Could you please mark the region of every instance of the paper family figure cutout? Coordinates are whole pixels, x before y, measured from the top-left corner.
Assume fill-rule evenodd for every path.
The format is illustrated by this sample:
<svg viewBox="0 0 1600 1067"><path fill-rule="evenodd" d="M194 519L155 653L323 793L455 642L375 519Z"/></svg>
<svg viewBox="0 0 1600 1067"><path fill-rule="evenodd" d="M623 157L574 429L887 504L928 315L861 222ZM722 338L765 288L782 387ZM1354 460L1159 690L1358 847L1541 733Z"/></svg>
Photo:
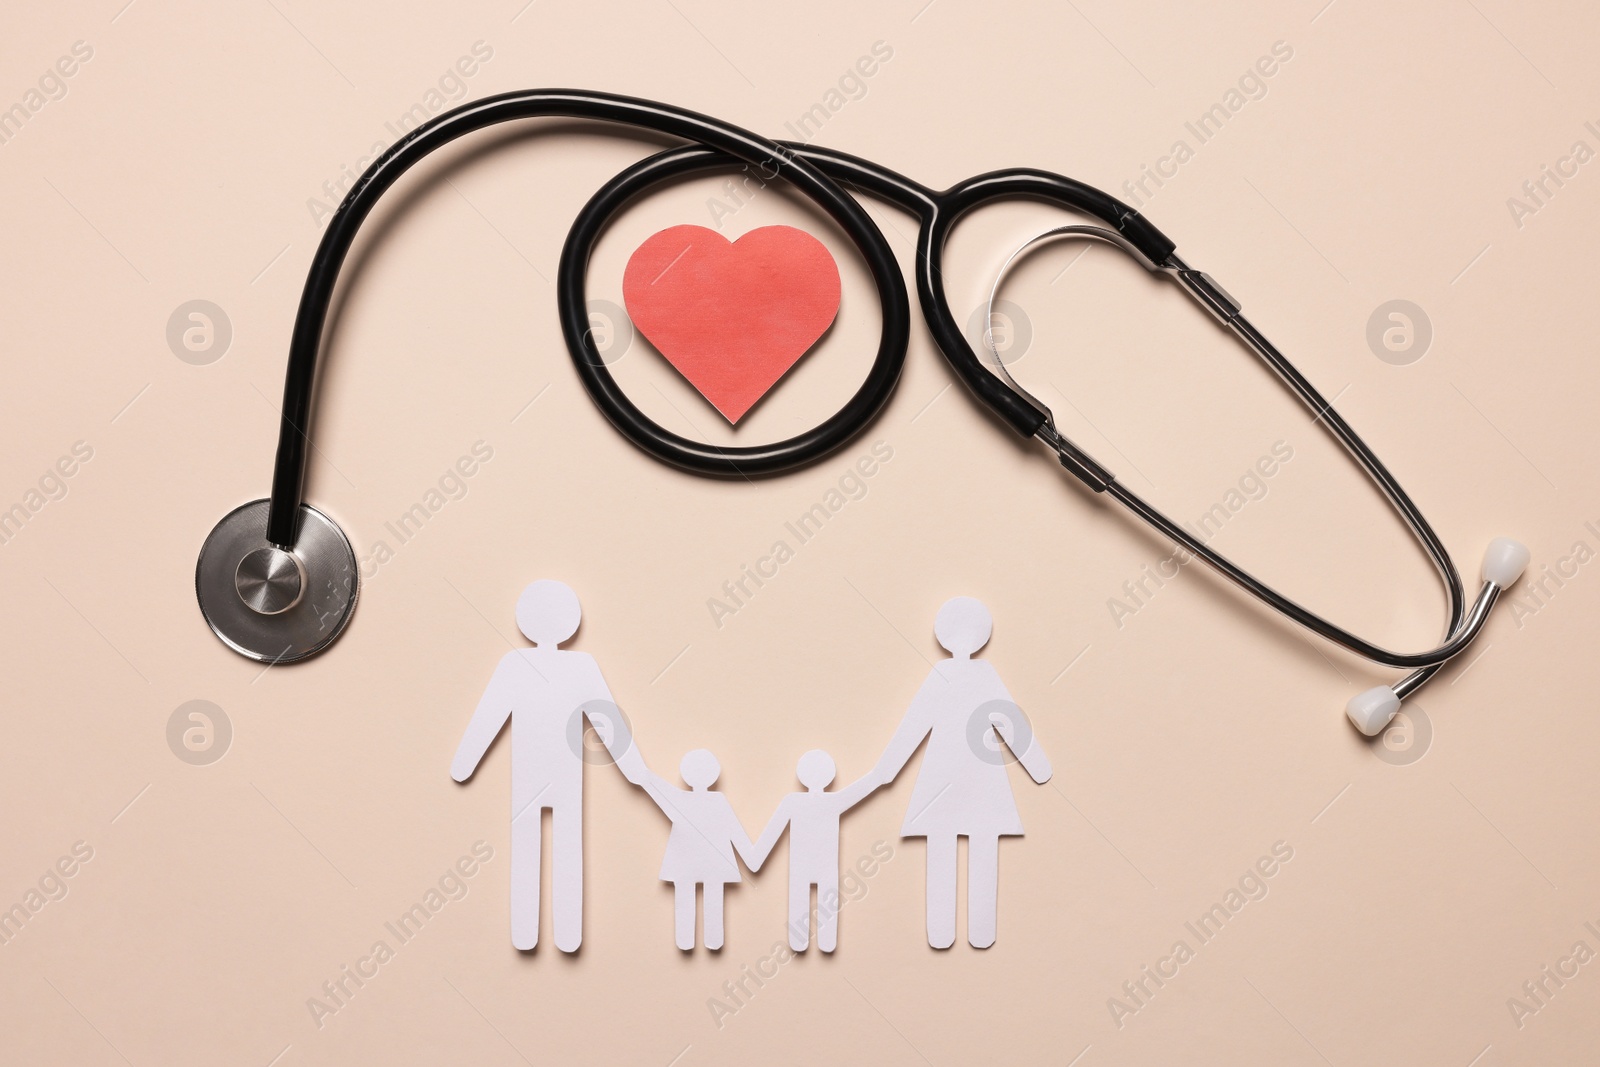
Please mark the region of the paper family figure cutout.
<svg viewBox="0 0 1600 1067"><path fill-rule="evenodd" d="M735 851L753 871L761 865L753 854L753 844L724 795L710 788L720 775L720 765L710 751L698 748L684 755L678 771L689 788L679 788L645 767L636 745L617 761L627 779L645 790L671 822L671 830L659 877L674 886L675 939L678 949L691 950L695 947L696 889L701 888L703 911L703 940L707 949L716 950L723 946L723 902L725 885L742 881Z"/></svg>
<svg viewBox="0 0 1600 1067"><path fill-rule="evenodd" d="M826 247L812 235L790 226L766 226L748 232L733 242L705 226L677 225L653 234L631 255L623 277L624 302L635 327L731 423L736 424L829 329L840 307L841 283L837 267Z"/></svg>
<svg viewBox="0 0 1600 1067"><path fill-rule="evenodd" d="M754 845L755 867L763 863L786 829L789 835L788 930L790 947L797 952L807 949L812 931L811 891L814 886L819 904L816 938L820 952L833 952L837 944L839 871L839 826L841 815L883 783L872 773L837 791L825 792L837 773L833 759L824 750L810 750L800 758L795 775L806 790L786 796Z"/></svg>
<svg viewBox="0 0 1600 1067"><path fill-rule="evenodd" d="M543 580L528 585L515 606L519 628L535 647L510 651L501 659L471 719L452 762L452 778L466 782L507 720L511 719L511 917L513 946L532 950L538 941L542 810L551 810L552 836L551 900L555 944L564 952L575 952L581 943L583 882L582 851L582 751L569 743L569 732L576 719L597 703L612 701L594 658L585 653L558 648L576 632L581 619L581 606L573 590L562 582ZM606 725L595 731L608 746L628 741Z"/></svg>
<svg viewBox="0 0 1600 1067"><path fill-rule="evenodd" d="M455 781L468 780L509 718L512 724L511 922L513 946L530 951L538 942L542 811L552 811L552 909L555 945L564 953L578 950L582 934L582 727L587 720L624 777L649 795L672 825L659 877L673 885L675 944L685 951L695 948L696 895L701 894L703 944L712 951L724 945L724 887L742 880L739 862L757 872L786 831L789 837L788 924L790 948L804 952L812 937L811 889L817 891L816 940L820 952L833 952L838 939L839 862L840 817L878 787L893 780L920 746L927 745L900 836L927 838L927 935L930 946L948 949L956 939L957 837L968 837L968 941L985 948L995 941L999 837L1024 833L1006 772L1008 749L1036 783L1050 778L1050 763L990 662L971 658L989 641L993 620L983 603L967 596L951 599L937 613L934 636L951 656L934 665L874 769L841 789L829 791L837 770L829 753L813 749L800 757L795 774L805 790L786 795L756 841L752 841L725 795L712 789L722 769L709 750L693 749L679 763L683 788L649 770L591 655L558 647L576 633L582 612L574 591L559 581L530 583L517 602L517 625L535 645L502 656L451 763Z"/></svg>
<svg viewBox="0 0 1600 1067"><path fill-rule="evenodd" d="M954 943L957 896L957 837L968 837L968 940L975 947L988 947L995 940L999 837L1024 833L1001 752L991 744L996 733L1035 782L1042 784L1052 775L1049 762L990 662L971 658L990 639L993 621L987 608L975 598L959 597L946 602L935 619L935 638L952 657L937 662L920 688L874 771L884 781L892 780L926 738L927 744L901 835L926 837L926 920L929 945L943 949Z"/></svg>

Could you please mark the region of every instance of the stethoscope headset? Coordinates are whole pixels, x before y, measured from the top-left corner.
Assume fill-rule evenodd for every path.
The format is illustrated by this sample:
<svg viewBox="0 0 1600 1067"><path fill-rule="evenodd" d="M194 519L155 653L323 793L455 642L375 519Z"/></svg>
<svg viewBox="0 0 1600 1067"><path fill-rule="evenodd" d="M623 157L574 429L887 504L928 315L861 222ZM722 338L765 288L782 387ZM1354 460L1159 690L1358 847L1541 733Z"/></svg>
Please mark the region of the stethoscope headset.
<svg viewBox="0 0 1600 1067"><path fill-rule="evenodd" d="M546 116L601 120L651 130L691 142L642 160L616 176L592 197L575 219L562 251L556 287L559 317L572 361L589 396L623 435L652 457L698 475L745 478L788 471L820 460L856 437L883 408L898 382L909 340L910 310L900 266L879 229L852 194L866 194L917 217L916 275L919 303L936 345L967 388L1021 436L1038 438L1090 491L1111 496L1154 529L1272 609L1365 659L1411 672L1392 686L1378 686L1351 699L1346 711L1363 734L1379 733L1412 694L1477 637L1500 593L1519 577L1529 557L1525 547L1504 537L1493 540L1485 556L1480 591L1468 607L1460 575L1439 538L1395 478L1307 379L1242 315L1240 305L1207 275L1188 266L1176 253L1174 243L1135 210L1100 190L1052 172L1024 169L989 172L938 193L869 161L828 149L764 138L695 112L651 101L589 91L546 89L505 93L447 111L409 133L367 167L330 220L309 270L292 333L271 496L239 507L220 520L202 546L195 577L200 608L215 633L233 650L261 662L286 663L316 655L338 637L353 613L359 581L355 552L339 525L303 500L314 379L325 323L339 271L361 225L386 190L413 164L458 137L500 122ZM1439 571L1448 601L1448 625L1441 645L1418 653L1395 653L1359 638L1259 581L1150 505L1057 429L1050 409L1016 382L996 352L987 363L970 348L950 308L941 277L945 245L958 219L981 206L1016 197L1048 202L1091 216L1105 225L1061 226L1028 242L1006 265L1039 240L1069 237L1104 241L1171 280L1255 353L1346 449L1403 519ZM806 432L780 442L722 447L677 436L649 419L620 389L595 344L586 306L586 272L593 247L613 216L633 199L670 180L742 165L756 167L764 180L783 177L824 211L854 244L872 275L882 309L878 351L864 382L838 412Z"/></svg>

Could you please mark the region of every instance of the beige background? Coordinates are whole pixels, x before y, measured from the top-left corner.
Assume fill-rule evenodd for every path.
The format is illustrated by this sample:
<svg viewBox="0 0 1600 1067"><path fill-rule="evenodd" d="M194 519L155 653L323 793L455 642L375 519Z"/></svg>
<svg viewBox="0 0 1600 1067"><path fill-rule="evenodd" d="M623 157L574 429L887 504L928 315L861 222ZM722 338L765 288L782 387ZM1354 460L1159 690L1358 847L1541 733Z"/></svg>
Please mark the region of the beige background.
<svg viewBox="0 0 1600 1067"><path fill-rule="evenodd" d="M494 460L366 585L353 626L321 659L269 672L223 649L197 614L191 580L198 544L224 511L267 492L288 332L319 229L307 205L479 40L492 49L467 92L572 84L661 98L779 137L879 40L894 54L817 138L939 187L996 166L1042 166L1118 191L1281 40L1294 55L1146 207L1191 263L1211 271L1355 425L1414 494L1471 580L1491 536L1524 538L1538 567L1600 542L1593 426L1600 163L1588 163L1519 227L1506 203L1600 120L1596 12L1582 4L1324 2L1228 5L822 3L773 9L707 0L472 2L421 7L99 0L8 8L0 56L0 104L16 102L80 39L94 55L0 152L0 313L9 386L0 395L0 502L9 508L78 440L94 455L0 553L6 611L0 905L16 904L80 840L94 855L0 952L0 1039L6 1063L972 1063L1549 1064L1593 1058L1600 978L1592 961L1520 1026L1506 1002L1600 927L1594 640L1600 564L1585 564L1536 610L1499 611L1476 649L1420 695L1434 734L1422 760L1381 761L1341 716L1349 694L1392 678L1308 639L1191 569L1118 629L1106 603L1168 549L982 416L917 326L900 391L865 436L813 470L752 485L710 482L668 471L621 440L586 399L562 351L550 283L569 220L597 186L651 145L610 130L534 124L492 132L436 156L391 194L359 245L326 357L309 498L341 521L362 554L478 440ZM908 773L845 822L845 863L887 840L895 854L844 912L839 953L794 959L719 1029L706 1004L782 937L785 856L730 895L727 949L682 955L671 946L670 891L655 880L666 823L607 768L587 775L586 941L579 957L514 952L508 940L507 746L463 789L446 772L461 730L508 640L518 590L541 575L569 580L587 609L575 646L595 654L658 770L702 744L723 759L722 787L752 829L790 788L796 755L825 745L848 780L871 766L935 655L932 614L952 594L982 596L998 620L988 655L1031 717L1057 771L1045 788L1012 771L1027 834L1003 846L999 944L931 952L922 935L922 843L895 838L912 785ZM1182 298L1110 252L1059 246L1033 257L1007 290L1034 332L1018 368L1091 452L1180 518L1199 516L1280 440L1295 454L1216 539L1218 547L1356 631L1407 649L1436 640L1443 602L1426 560L1340 452L1254 363ZM802 205L770 189L722 224L729 236L781 221L830 239L846 281L840 324L736 436L639 341L617 366L632 395L666 426L727 441L782 437L832 411L864 372L879 320L858 259ZM854 500L735 616L714 627L706 604L878 440L894 454ZM306 1005L481 838L496 852L469 887L319 1028ZM1063 215L1026 204L992 209L962 226L951 249L951 301L965 315L1010 247ZM592 295L617 301L626 254L657 227L709 219L721 178L668 189L617 220L591 270ZM215 701L233 724L231 748L209 767L180 762L165 741L168 716L191 699ZM1425 308L1435 335L1423 359L1395 367L1367 348L1367 317L1395 297ZM223 359L195 367L168 350L167 317L192 298L221 305L235 334ZM1209 945L1185 930L1280 841L1294 856ZM1107 1003L1182 938L1196 956L1119 1027ZM912 220L870 203L903 265L912 261Z"/></svg>

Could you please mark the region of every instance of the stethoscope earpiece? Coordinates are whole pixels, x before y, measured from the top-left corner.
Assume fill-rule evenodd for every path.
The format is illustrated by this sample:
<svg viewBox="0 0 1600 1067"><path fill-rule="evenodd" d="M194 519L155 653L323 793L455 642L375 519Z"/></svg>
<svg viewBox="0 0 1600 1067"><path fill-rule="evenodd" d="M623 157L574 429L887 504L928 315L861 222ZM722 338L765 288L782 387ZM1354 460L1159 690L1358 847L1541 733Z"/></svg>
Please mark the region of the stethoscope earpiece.
<svg viewBox="0 0 1600 1067"><path fill-rule="evenodd" d="M348 623L357 599L359 576L354 550L341 528L319 510L302 503L298 535L292 548L267 541L268 500L262 499L243 505L224 516L204 542L196 568L196 591L201 611L214 633L227 645L246 657L272 664L291 662L312 656L332 642Z"/></svg>
<svg viewBox="0 0 1600 1067"><path fill-rule="evenodd" d="M1360 733L1368 737L1374 737L1384 730L1399 711L1401 704L1401 697L1389 686L1378 686L1361 693L1351 699L1346 706L1346 713L1352 723Z"/></svg>
<svg viewBox="0 0 1600 1067"><path fill-rule="evenodd" d="M1522 543L1508 537L1496 537L1487 546L1481 569L1481 576L1485 586L1485 596L1491 605L1494 598L1520 578L1531 557L1529 549ZM1388 686L1378 686L1354 696L1346 706L1347 717L1364 736L1373 737L1385 730L1401 708L1402 694Z"/></svg>
<svg viewBox="0 0 1600 1067"><path fill-rule="evenodd" d="M1530 550L1519 541L1505 537L1497 537L1491 541L1486 550L1481 569L1482 580L1503 590L1508 588L1521 577L1531 558Z"/></svg>

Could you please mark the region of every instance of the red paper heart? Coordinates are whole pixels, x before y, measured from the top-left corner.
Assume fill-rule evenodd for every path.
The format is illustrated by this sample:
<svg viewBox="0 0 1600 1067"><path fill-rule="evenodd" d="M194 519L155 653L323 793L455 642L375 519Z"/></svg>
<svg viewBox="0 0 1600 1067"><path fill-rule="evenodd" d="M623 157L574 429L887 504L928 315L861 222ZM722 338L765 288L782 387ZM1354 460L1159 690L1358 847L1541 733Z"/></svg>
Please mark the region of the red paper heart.
<svg viewBox="0 0 1600 1067"><path fill-rule="evenodd" d="M812 347L834 320L840 303L841 284L835 261L822 243L802 230L786 226L760 227L732 242L705 226L679 225L655 233L632 254L624 274L623 287L627 311L637 329L732 423L736 423Z"/></svg>

